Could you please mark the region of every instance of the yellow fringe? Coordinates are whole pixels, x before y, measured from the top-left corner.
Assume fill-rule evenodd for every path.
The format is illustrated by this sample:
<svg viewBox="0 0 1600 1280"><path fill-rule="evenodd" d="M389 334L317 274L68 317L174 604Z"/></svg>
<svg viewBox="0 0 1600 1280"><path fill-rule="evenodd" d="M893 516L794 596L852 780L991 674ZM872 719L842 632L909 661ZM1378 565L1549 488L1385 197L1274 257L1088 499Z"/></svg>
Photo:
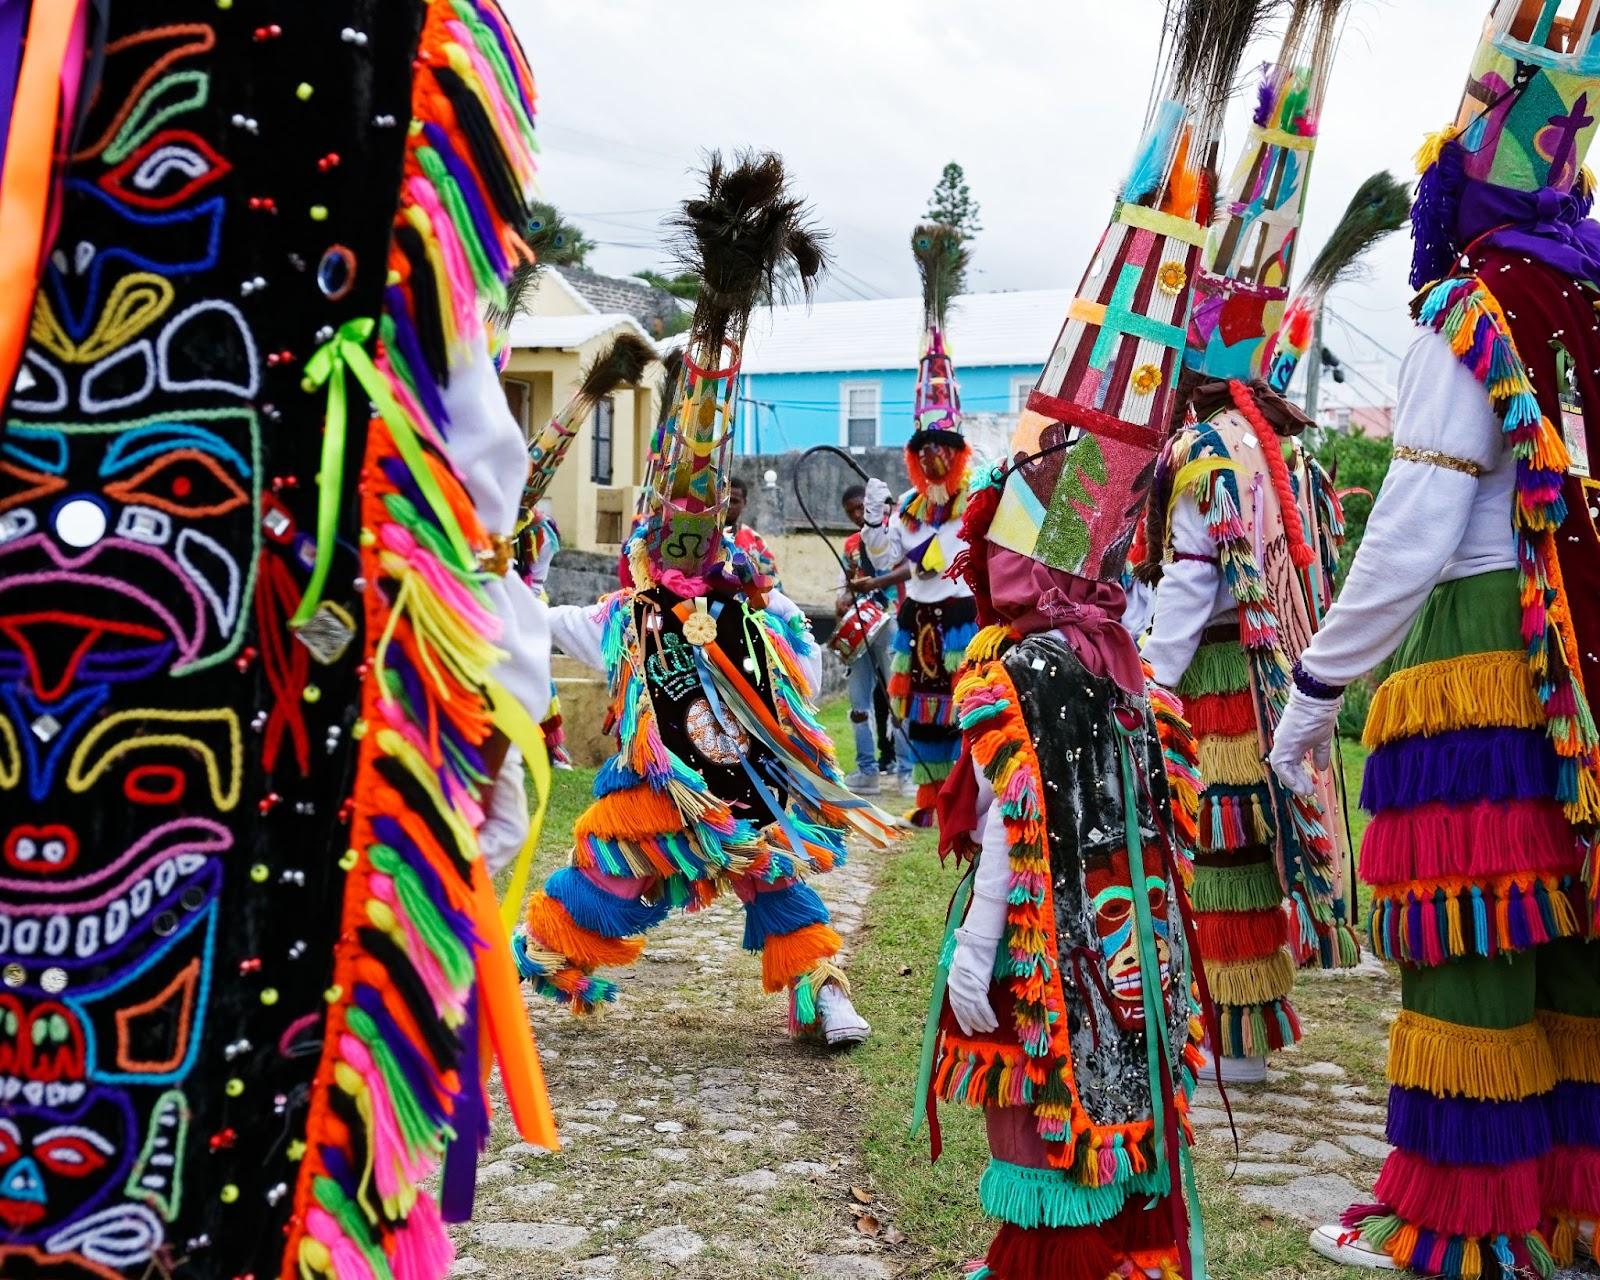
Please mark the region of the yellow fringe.
<svg viewBox="0 0 1600 1280"><path fill-rule="evenodd" d="M1404 1010L1390 1030L1388 1073L1390 1083L1404 1087L1425 1089L1439 1097L1460 1096L1482 1101L1518 1101L1553 1090L1556 1082L1555 1059L1541 1027L1533 1022L1508 1030L1477 1028L1452 1023Z"/></svg>
<svg viewBox="0 0 1600 1280"><path fill-rule="evenodd" d="M1258 736L1254 733L1229 737L1209 736L1200 740L1198 753L1200 774L1206 784L1239 785L1251 785L1267 781Z"/></svg>
<svg viewBox="0 0 1600 1280"><path fill-rule="evenodd" d="M1556 1074L1560 1080L1600 1085L1600 1020L1542 1010L1537 1013L1538 1025L1543 1031L1554 1061Z"/></svg>
<svg viewBox="0 0 1600 1280"><path fill-rule="evenodd" d="M1478 1239L1474 1237L1465 1237L1462 1242L1462 1257L1460 1267L1461 1280L1479 1280L1482 1274L1481 1251Z"/></svg>
<svg viewBox="0 0 1600 1280"><path fill-rule="evenodd" d="M1211 994L1218 1005L1243 1006L1262 1004L1284 997L1292 990L1295 973L1294 963L1287 950L1281 948L1268 957L1238 964L1220 964L1208 967L1208 976Z"/></svg>
<svg viewBox="0 0 1600 1280"><path fill-rule="evenodd" d="M1493 651L1426 663L1397 672L1384 681L1371 704L1363 741L1371 749L1393 740L1469 727L1543 728L1545 720L1525 658L1520 651Z"/></svg>
<svg viewBox="0 0 1600 1280"><path fill-rule="evenodd" d="M1006 626L998 624L981 629L969 644L965 652L964 663L970 668L996 660L1010 636L1009 630Z"/></svg>

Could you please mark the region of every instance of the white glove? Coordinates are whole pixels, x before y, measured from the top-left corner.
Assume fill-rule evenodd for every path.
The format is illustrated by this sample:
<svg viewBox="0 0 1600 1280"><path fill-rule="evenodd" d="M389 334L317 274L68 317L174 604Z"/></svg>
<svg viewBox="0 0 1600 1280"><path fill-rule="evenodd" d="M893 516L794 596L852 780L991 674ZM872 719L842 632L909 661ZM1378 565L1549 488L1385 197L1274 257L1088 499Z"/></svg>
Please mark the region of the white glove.
<svg viewBox="0 0 1600 1280"><path fill-rule="evenodd" d="M1308 753L1318 769L1328 768L1331 761L1332 740L1343 698L1328 700L1311 698L1296 687L1292 692L1278 725L1268 762L1284 786L1303 796L1312 795L1315 780L1304 764Z"/></svg>
<svg viewBox="0 0 1600 1280"><path fill-rule="evenodd" d="M887 516L893 495L888 485L882 479L874 478L867 482L865 491L863 515L867 525L874 526L883 524Z"/></svg>
<svg viewBox="0 0 1600 1280"><path fill-rule="evenodd" d="M525 770L520 750L514 746L509 748L490 795L486 819L479 830L480 848L491 875L497 874L512 862L528 838L531 821L525 783Z"/></svg>
<svg viewBox="0 0 1600 1280"><path fill-rule="evenodd" d="M979 886L974 893L962 926L956 931L957 945L950 967L947 990L952 1011L964 1032L969 1035L994 1031L998 1025L989 997L998 948L1003 935L1008 905L1005 899L985 892ZM983 867L981 863L979 876L982 880Z"/></svg>

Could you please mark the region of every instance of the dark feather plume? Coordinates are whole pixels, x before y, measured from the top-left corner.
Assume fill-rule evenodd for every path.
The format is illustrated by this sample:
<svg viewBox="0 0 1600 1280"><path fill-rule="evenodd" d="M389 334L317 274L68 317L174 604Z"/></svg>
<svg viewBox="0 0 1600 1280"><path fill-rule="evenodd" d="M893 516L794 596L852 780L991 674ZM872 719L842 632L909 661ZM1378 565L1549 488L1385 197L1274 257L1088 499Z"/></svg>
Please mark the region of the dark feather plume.
<svg viewBox="0 0 1600 1280"><path fill-rule="evenodd" d="M1269 13L1278 6L1279 0L1168 0L1168 16L1170 48L1170 95L1202 111L1219 114L1232 92L1239 65L1252 40L1259 34Z"/></svg>
<svg viewBox="0 0 1600 1280"><path fill-rule="evenodd" d="M1336 284L1349 278L1357 268L1360 259L1372 246L1405 224L1410 214L1410 195L1407 187L1384 170L1366 179L1355 194L1340 221L1312 263L1301 286L1302 292L1324 295Z"/></svg>
<svg viewBox="0 0 1600 1280"><path fill-rule="evenodd" d="M622 386L637 384L650 363L657 359L655 349L642 338L630 332L622 332L610 346L599 351L585 371L581 382L579 394L587 400L597 402Z"/></svg>
<svg viewBox="0 0 1600 1280"><path fill-rule="evenodd" d="M676 407L676 397L677 389L684 365L684 349L681 344L669 349L660 359L664 371L658 408L657 429L662 429L671 417Z"/></svg>
<svg viewBox="0 0 1600 1280"><path fill-rule="evenodd" d="M718 349L725 338L741 341L750 310L759 303L784 301L796 291L808 299L826 265L825 236L812 224L806 203L791 192L781 158L772 152L737 152L730 167L716 151L707 160L704 195L685 202L681 211L670 219L677 258L684 269L702 279L692 324L695 345Z"/></svg>
<svg viewBox="0 0 1600 1280"><path fill-rule="evenodd" d="M924 223L917 226L912 233L911 244L921 279L925 318L944 330L949 302L963 291L971 255L966 238L959 229L942 223Z"/></svg>

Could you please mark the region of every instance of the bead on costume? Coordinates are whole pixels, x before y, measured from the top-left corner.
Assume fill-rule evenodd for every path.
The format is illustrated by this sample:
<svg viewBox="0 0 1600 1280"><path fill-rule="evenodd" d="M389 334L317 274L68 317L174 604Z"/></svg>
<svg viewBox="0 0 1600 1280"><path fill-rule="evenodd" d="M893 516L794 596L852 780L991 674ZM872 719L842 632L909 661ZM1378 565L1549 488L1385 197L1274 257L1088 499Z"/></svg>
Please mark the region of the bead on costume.
<svg viewBox="0 0 1600 1280"><path fill-rule="evenodd" d="M102 5L66 1L7 9L8 66L25 21L24 85L53 57L60 110L18 98L3 165L5 415L0 434L0 836L5 856L0 912L4 1206L0 1275L443 1279L453 1254L443 1223L471 1213L474 1164L489 1127L488 1071L497 1059L515 1118L528 1140L553 1147L556 1132L478 839L484 744L493 729L528 730L496 692L498 618L487 607L479 558L495 546L453 461L446 391L485 351L482 313L524 250L518 235L534 173L534 82L508 22L493 0L398 0L369 28L370 5L324 0L263 29L255 7L198 0ZM39 236L15 234L12 180L60 141L61 172L33 190Z"/></svg>

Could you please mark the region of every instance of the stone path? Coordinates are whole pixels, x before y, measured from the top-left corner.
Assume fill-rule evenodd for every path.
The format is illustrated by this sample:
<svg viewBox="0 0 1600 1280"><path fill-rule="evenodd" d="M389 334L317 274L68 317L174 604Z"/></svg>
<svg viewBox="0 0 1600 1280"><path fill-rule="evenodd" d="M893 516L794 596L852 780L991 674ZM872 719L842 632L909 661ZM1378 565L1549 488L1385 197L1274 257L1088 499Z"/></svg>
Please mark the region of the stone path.
<svg viewBox="0 0 1600 1280"><path fill-rule="evenodd" d="M837 1056L787 1037L784 1000L761 993L759 960L740 950L743 911L731 900L662 926L638 966L621 976L621 1001L602 1017L580 1021L542 1002L529 1002L566 1148L555 1156L515 1140L497 1096L497 1131L481 1166L476 1220L454 1232L459 1256L452 1275L490 1280L654 1280L665 1276L695 1279L889 1280L896 1273L881 1241L858 1229L857 1218L873 1214L873 1198L858 1161L848 1075ZM849 947L886 854L854 853L847 866L815 881Z"/></svg>

